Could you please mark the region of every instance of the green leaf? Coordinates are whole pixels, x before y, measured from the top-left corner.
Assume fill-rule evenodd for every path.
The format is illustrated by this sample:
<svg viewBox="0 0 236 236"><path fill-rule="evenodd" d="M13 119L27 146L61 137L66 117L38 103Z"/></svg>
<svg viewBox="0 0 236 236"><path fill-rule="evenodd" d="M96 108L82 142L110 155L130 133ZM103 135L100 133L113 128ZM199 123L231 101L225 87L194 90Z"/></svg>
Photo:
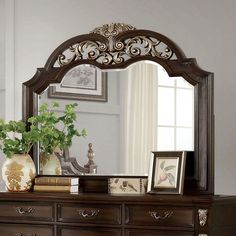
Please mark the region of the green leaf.
<svg viewBox="0 0 236 236"><path fill-rule="evenodd" d="M67 104L65 107L64 114L60 115L54 111L49 109L49 105L47 103L43 103L39 108L39 114L35 116L30 117L28 120L29 125L27 126L30 130L26 130L26 124L21 121L10 121L6 124L4 120L0 119L0 140L1 142L0 147L8 158L15 153L28 153L33 144L40 142L40 151L46 154L50 154L54 152L55 148L59 147L63 149L72 145L72 141L75 136L85 136L88 134L84 128L81 132L77 129L76 124L77 115L75 111L75 107L79 105L77 103ZM59 107L59 102L53 102L52 107L54 108Z"/></svg>
<svg viewBox="0 0 236 236"><path fill-rule="evenodd" d="M165 164L165 160L161 162L160 167L162 169L163 169Z"/></svg>
<svg viewBox="0 0 236 236"><path fill-rule="evenodd" d="M171 170L177 167L173 165L171 165L164 168L165 171L167 171Z"/></svg>
<svg viewBox="0 0 236 236"><path fill-rule="evenodd" d="M53 107L59 107L59 103L55 101L53 103Z"/></svg>
<svg viewBox="0 0 236 236"><path fill-rule="evenodd" d="M175 184L175 178L171 173L167 173L167 177L170 184L173 185Z"/></svg>

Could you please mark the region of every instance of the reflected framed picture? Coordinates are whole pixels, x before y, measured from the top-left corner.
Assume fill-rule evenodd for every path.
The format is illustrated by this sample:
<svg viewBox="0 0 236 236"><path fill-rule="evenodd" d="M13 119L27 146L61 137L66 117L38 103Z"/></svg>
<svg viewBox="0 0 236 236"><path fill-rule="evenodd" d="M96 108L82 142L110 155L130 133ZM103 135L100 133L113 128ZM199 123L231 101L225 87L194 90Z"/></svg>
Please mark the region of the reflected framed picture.
<svg viewBox="0 0 236 236"><path fill-rule="evenodd" d="M183 194L184 179L185 175L186 155L185 151L167 151L165 152L153 152L153 156L151 157L149 170L148 183L147 192L157 194Z"/></svg>
<svg viewBox="0 0 236 236"><path fill-rule="evenodd" d="M60 84L55 84L49 87L48 96L49 98L64 99L82 100L87 101L92 101L107 102L107 72L103 72L98 68L92 65L86 64L78 65L69 70L64 76Z"/></svg>

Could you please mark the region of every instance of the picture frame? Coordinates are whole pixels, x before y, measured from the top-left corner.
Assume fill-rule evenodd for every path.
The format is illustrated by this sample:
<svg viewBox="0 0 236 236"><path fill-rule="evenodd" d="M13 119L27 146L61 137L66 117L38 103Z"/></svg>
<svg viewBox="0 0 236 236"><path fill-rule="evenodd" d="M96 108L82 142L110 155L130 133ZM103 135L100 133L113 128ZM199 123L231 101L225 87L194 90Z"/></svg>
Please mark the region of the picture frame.
<svg viewBox="0 0 236 236"><path fill-rule="evenodd" d="M78 65L69 70L64 76L60 84L54 84L49 87L48 94L48 98L64 99L81 100L88 101L107 102L107 72L103 72L98 68L93 65L87 64Z"/></svg>
<svg viewBox="0 0 236 236"><path fill-rule="evenodd" d="M185 175L186 155L186 151L166 151L164 152L153 152L152 151L153 155L150 160L147 192L155 194L183 194L184 179Z"/></svg>

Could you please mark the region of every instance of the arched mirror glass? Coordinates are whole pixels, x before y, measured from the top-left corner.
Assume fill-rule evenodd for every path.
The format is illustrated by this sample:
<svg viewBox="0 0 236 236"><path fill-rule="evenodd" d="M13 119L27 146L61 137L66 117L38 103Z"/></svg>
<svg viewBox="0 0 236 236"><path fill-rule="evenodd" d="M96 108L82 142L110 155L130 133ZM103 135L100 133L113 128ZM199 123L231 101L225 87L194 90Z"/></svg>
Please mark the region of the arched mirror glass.
<svg viewBox="0 0 236 236"><path fill-rule="evenodd" d="M92 65L78 65L70 69L64 76L60 84L52 84L44 92L40 94L38 100L39 106L44 103L52 104L53 100L59 102L60 106L56 111L61 114L66 104L74 102L78 102L77 115L77 126L79 129L86 128L88 135L84 138L75 138L72 146L70 149L70 155L76 158L77 162L82 165L87 162L87 157L88 143L92 143L95 156L94 160L98 166L97 171L98 174L107 175L121 174L130 175L146 175L148 171L149 159L152 151L181 150L194 151L194 86L189 83L182 77L170 77L164 68L159 64L149 61L141 61L130 65L126 69L118 70L102 70Z"/></svg>

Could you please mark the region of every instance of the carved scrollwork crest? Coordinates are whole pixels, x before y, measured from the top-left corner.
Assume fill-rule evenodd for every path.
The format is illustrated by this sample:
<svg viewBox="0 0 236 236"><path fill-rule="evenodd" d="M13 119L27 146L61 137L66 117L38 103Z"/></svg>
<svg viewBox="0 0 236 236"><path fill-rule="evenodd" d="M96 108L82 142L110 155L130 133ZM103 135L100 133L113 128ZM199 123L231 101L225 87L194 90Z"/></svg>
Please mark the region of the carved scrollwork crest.
<svg viewBox="0 0 236 236"><path fill-rule="evenodd" d="M135 30L136 28L128 24L120 23L112 23L110 24L105 24L101 27L98 27L91 31L90 33L94 33L99 34L107 38L114 37L121 33L122 32L130 30Z"/></svg>
<svg viewBox="0 0 236 236"><path fill-rule="evenodd" d="M142 56L147 56L156 57L165 60L175 59L176 58L175 54L171 48L161 40L152 36L139 34L137 32L137 36L129 37L117 41L116 36L125 31L133 31L136 29L132 26L120 23L113 23L111 24L107 24L101 27L94 29L90 34L97 34L101 35L105 38L104 42L97 40L87 40L76 43L72 45L62 52L58 57L57 61L59 66L63 66L68 64L74 61L81 60L94 60L98 63L105 65L112 65L119 64L128 60L135 57Z"/></svg>

